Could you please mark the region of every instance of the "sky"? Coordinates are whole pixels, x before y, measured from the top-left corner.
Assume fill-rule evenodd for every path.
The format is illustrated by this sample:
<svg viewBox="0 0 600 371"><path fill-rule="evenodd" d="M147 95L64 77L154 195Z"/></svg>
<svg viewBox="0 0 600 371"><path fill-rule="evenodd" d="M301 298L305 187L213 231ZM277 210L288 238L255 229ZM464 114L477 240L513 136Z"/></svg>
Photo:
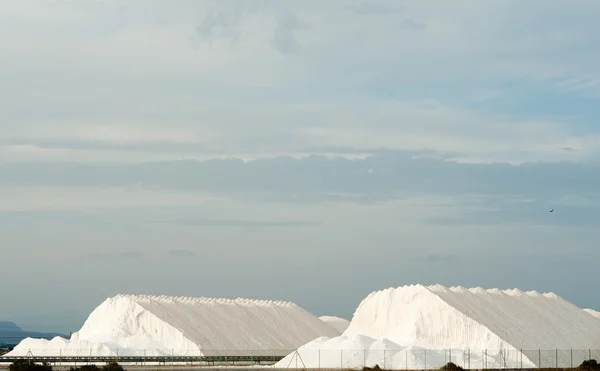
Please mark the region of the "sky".
<svg viewBox="0 0 600 371"><path fill-rule="evenodd" d="M581 307L600 309L597 269L600 214L600 49L599 2L591 0L478 1L458 0L452 2L353 0L252 1L132 0L4 0L0 9L0 237L2 296L0 320L13 320L27 330L76 331L90 312L106 298L121 293L136 293L291 300L317 315L335 315L350 319L356 307L371 291L415 283L510 288L554 292Z"/></svg>

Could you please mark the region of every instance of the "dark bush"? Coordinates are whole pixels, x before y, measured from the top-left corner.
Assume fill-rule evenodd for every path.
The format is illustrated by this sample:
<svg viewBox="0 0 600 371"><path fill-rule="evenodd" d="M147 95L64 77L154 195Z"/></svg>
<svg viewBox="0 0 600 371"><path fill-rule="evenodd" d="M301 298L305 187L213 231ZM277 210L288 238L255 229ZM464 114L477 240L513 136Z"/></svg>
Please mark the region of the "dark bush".
<svg viewBox="0 0 600 371"><path fill-rule="evenodd" d="M32 361L22 359L24 360L18 360L13 363L9 366L9 371L52 371L52 367L45 363L41 364L38 364Z"/></svg>
<svg viewBox="0 0 600 371"><path fill-rule="evenodd" d="M450 371L458 371L463 370L463 368L457 365L452 362L449 362L441 368L441 370Z"/></svg>
<svg viewBox="0 0 600 371"><path fill-rule="evenodd" d="M124 371L124 369L122 366L115 362L111 362L102 367L102 371Z"/></svg>
<svg viewBox="0 0 600 371"><path fill-rule="evenodd" d="M115 362L111 362L102 367L98 367L97 365L85 365L77 367L71 367L69 371L124 371L123 367L117 363Z"/></svg>
<svg viewBox="0 0 600 371"><path fill-rule="evenodd" d="M375 365L375 366L371 368L372 367L365 367L364 366L363 371L380 371L382 370L379 365Z"/></svg>
<svg viewBox="0 0 600 371"><path fill-rule="evenodd" d="M581 363L581 365L577 368L581 369L586 370L600 370L600 365L596 360L592 359L591 360L587 360Z"/></svg>

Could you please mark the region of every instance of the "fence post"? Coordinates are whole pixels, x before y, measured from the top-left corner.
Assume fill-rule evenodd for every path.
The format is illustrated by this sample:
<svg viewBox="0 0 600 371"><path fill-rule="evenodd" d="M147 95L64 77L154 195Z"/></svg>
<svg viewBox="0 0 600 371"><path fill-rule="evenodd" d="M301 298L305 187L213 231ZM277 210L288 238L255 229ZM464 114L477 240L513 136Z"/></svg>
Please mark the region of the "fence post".
<svg viewBox="0 0 600 371"><path fill-rule="evenodd" d="M468 350L468 367L470 371L471 368L471 356L470 347Z"/></svg>
<svg viewBox="0 0 600 371"><path fill-rule="evenodd" d="M570 367L573 368L573 351L571 348L570 353Z"/></svg>
<svg viewBox="0 0 600 371"><path fill-rule="evenodd" d="M589 354L588 360L589 360L593 359L591 357L591 349L588 349L588 356Z"/></svg>
<svg viewBox="0 0 600 371"><path fill-rule="evenodd" d="M340 353L340 369L344 368L343 367L343 350L341 350Z"/></svg>
<svg viewBox="0 0 600 371"><path fill-rule="evenodd" d="M383 368L386 369L386 351L384 348L383 355L384 356L383 363Z"/></svg>
<svg viewBox="0 0 600 371"><path fill-rule="evenodd" d="M484 361L485 367L483 367L487 369L487 349L485 349L484 352Z"/></svg>
<svg viewBox="0 0 600 371"><path fill-rule="evenodd" d="M427 350L424 350L424 369L426 370L428 369L427 362Z"/></svg>
<svg viewBox="0 0 600 371"><path fill-rule="evenodd" d="M318 368L321 369L321 349L318 349Z"/></svg>
<svg viewBox="0 0 600 371"><path fill-rule="evenodd" d="M539 365L538 363L538 368L541 368L542 367L541 362L541 349L538 349L538 359Z"/></svg>
<svg viewBox="0 0 600 371"><path fill-rule="evenodd" d="M521 348L520 353L520 369L524 368L523 367L523 351Z"/></svg>
<svg viewBox="0 0 600 371"><path fill-rule="evenodd" d="M406 349L405 352L405 360L406 370L408 370L408 349Z"/></svg>
<svg viewBox="0 0 600 371"><path fill-rule="evenodd" d="M555 356L555 368L558 368L558 349L556 349Z"/></svg>

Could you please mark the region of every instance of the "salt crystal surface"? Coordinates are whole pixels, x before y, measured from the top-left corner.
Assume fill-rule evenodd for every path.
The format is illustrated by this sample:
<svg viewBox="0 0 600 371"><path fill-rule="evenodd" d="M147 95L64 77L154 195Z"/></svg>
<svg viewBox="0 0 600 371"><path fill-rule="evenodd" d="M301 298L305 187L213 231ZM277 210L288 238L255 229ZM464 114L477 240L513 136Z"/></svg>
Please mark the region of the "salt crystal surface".
<svg viewBox="0 0 600 371"><path fill-rule="evenodd" d="M351 322L345 319L333 316L322 316L318 318L327 324L334 329L340 334L342 334L348 327L350 323Z"/></svg>
<svg viewBox="0 0 600 371"><path fill-rule="evenodd" d="M597 311L592 309L584 309L584 311L588 313L597 318L600 318L600 312Z"/></svg>
<svg viewBox="0 0 600 371"><path fill-rule="evenodd" d="M118 295L106 300L92 312L79 332L73 334L70 340L57 338L51 341L25 338L9 355L25 355L30 351L34 354L61 355L61 349L73 355L88 355L91 350L96 355L113 355L119 350L119 355L209 355L213 354L244 355L279 354L284 355L306 343L322 336L338 336L339 332L294 303L243 299L222 299L135 295Z"/></svg>

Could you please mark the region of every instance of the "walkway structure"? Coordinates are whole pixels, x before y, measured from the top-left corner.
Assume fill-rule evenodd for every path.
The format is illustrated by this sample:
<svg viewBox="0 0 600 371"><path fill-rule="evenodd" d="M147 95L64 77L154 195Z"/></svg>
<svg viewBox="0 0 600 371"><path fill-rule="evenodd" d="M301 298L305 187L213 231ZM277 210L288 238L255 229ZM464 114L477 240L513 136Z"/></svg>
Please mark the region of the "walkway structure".
<svg viewBox="0 0 600 371"><path fill-rule="evenodd" d="M73 363L78 364L92 364L116 362L118 363L139 364L153 363L162 365L167 364L195 364L218 365L240 365L244 364L265 365L273 365L285 357L281 356L253 356L248 356L146 356L53 356L14 356L0 357L0 363L10 364L20 360L29 360L40 363L44 362L51 365L69 364Z"/></svg>

